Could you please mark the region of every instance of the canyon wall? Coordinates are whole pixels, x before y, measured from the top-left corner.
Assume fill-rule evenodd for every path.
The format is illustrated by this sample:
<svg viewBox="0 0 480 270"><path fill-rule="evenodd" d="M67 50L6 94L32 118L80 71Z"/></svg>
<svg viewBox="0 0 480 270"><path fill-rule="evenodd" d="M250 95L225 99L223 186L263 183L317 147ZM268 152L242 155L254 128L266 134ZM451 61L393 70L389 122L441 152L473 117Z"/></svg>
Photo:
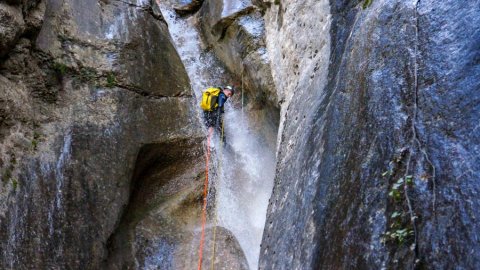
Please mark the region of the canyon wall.
<svg viewBox="0 0 480 270"><path fill-rule="evenodd" d="M170 0L156 2L145 0L9 0L0 2L0 269L191 269L197 267L201 227L202 187L205 176L204 135L193 94L212 84L236 84L239 88L229 105L225 119L227 136L225 181L217 180L228 194L219 196L226 224L236 231L218 227L215 266L220 269L247 269L256 265L258 243L250 235L262 233L264 204L271 188L270 169L276 168L273 192L270 198L258 265L262 269L475 269L480 267L479 225L480 135L480 81L480 1L303 0L299 1L273 0ZM210 193L203 266L208 268L211 262L214 195ZM213 151L212 178L218 177L219 155Z"/></svg>
<svg viewBox="0 0 480 270"><path fill-rule="evenodd" d="M480 33L477 28L480 18L479 1L323 1L257 1L264 8L267 46L274 80L282 104L275 184L268 211L260 258L260 269L442 269L451 268L474 269L480 266L478 234L479 150L478 121L479 117Z"/></svg>
<svg viewBox="0 0 480 270"><path fill-rule="evenodd" d="M99 269L108 255L107 241L120 223L133 189L138 186L132 179L140 149L182 148L193 146L188 154L180 155L175 162L187 162L193 156L202 158L201 141L204 137L194 111L188 76L171 42L167 26L160 13L147 1L68 1L47 0L43 1L9 1L0 3L1 19L0 108L0 162L1 166L0 219L0 269L45 269L49 268L86 269ZM165 151L151 151L153 158L160 165L173 163L163 159ZM195 167L187 176L191 185L198 186ZM174 178L178 173L169 173Z"/></svg>

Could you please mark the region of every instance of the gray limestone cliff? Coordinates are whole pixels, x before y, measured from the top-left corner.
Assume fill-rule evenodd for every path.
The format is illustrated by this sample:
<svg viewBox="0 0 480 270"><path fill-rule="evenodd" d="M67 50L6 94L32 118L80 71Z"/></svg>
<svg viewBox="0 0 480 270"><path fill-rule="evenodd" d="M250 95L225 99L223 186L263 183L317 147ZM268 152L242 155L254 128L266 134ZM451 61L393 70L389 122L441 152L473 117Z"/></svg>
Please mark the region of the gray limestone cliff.
<svg viewBox="0 0 480 270"><path fill-rule="evenodd" d="M251 129L239 131L236 126L227 126L227 131L257 137L269 147L251 150L276 149L275 183L269 203L258 265L260 269L479 269L480 167L480 1L384 0L80 0L4 0L0 2L0 269L193 269L197 267L203 197L205 134L196 108L195 87L209 80L239 86L231 103L238 121L248 119ZM218 249L213 264L217 269L250 269L252 256L233 231L218 226L216 240ZM230 153L235 181L247 181L243 166L252 165L235 157L250 153ZM207 224L203 268L211 267L213 224ZM255 212L261 205L250 205L241 210ZM212 205L208 205L208 220L213 220ZM188 38L200 38L199 44L192 43Z"/></svg>
<svg viewBox="0 0 480 270"><path fill-rule="evenodd" d="M279 100L274 83L266 45L265 24L261 10L249 0L205 0L200 10L199 26L202 31L205 42L211 47L215 54L225 66L233 75L234 79L231 83L238 87L241 97L237 98L239 105L244 107L250 118L250 124L271 146L275 148L279 119Z"/></svg>
<svg viewBox="0 0 480 270"><path fill-rule="evenodd" d="M0 269L100 269L109 255L108 245L113 233L126 222L122 220L134 206L145 212L144 206L129 203L136 200L139 186L150 184L136 164L138 159L154 161L165 170L196 157L202 157L201 143L203 135L194 111L188 76L170 40L167 25L159 12L147 1L45 1L10 1L0 3L0 57L0 140L1 189L0 196ZM191 189L201 184L198 168L168 171L165 177L165 186L177 178L185 178L183 188ZM178 199L179 203L196 205L200 192L193 192L193 198ZM173 158L167 158L172 147L188 148ZM142 263L148 255L139 255L138 260ZM136 253L148 252L137 247ZM170 198L176 189L163 197ZM162 200L162 194L157 194L157 201Z"/></svg>
<svg viewBox="0 0 480 270"><path fill-rule="evenodd" d="M170 37L167 24L157 5L151 1L90 0L86 1L39 0L35 1L8 1L0 3L0 169L0 269L124 269L128 268L191 269L198 259L198 243L204 172L203 143L204 135L197 114L188 76ZM236 269L247 269L245 258L235 237L226 229L218 228L217 238L218 254L224 259L215 261L216 266L222 268L227 265ZM206 233L206 243L210 247L212 232L209 228ZM205 268L211 261L204 260Z"/></svg>
<svg viewBox="0 0 480 270"><path fill-rule="evenodd" d="M265 9L267 45L277 92L286 103L282 106L275 184L268 211L260 258L260 269L477 269L480 265L479 224L480 137L478 132L480 112L480 46L480 1L340 1L308 1L259 1Z"/></svg>

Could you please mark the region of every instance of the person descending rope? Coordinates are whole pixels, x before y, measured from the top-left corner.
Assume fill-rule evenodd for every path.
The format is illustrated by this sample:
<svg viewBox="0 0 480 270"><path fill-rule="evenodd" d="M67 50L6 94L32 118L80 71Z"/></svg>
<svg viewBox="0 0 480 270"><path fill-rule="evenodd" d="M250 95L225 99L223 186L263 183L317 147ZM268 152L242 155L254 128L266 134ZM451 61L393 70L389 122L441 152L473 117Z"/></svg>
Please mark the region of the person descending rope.
<svg viewBox="0 0 480 270"><path fill-rule="evenodd" d="M224 105L228 98L233 96L235 90L233 86L227 86L225 87L211 87L205 90L202 95L202 99L200 105L204 113L204 122L208 130L208 139L210 140L215 128L221 135L222 131L222 115L224 112Z"/></svg>
<svg viewBox="0 0 480 270"><path fill-rule="evenodd" d="M210 154L211 138L215 128L219 131L220 141L224 142L223 129L222 116L224 112L224 105L228 98L232 96L235 92L234 87L230 86L224 87L212 87L205 90L202 95L202 99L200 105L204 112L204 122L208 129L206 163L206 168L204 188L202 214L202 227L199 250L198 270L202 270L202 264L203 250L205 235L206 214L207 210L207 201L209 181L209 166ZM216 225L216 213L215 215L215 223L213 241L213 250L211 262L211 270L214 270L215 247Z"/></svg>

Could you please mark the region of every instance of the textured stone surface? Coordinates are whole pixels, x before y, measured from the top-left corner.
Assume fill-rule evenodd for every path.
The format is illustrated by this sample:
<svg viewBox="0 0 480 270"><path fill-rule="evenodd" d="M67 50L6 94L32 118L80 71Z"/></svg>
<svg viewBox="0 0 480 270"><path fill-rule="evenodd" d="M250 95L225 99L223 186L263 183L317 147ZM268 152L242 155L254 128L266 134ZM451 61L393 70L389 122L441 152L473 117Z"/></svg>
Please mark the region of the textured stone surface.
<svg viewBox="0 0 480 270"><path fill-rule="evenodd" d="M238 96L244 91L243 96L236 98L239 106L243 105L249 115L251 127L260 133L263 138L269 143L271 147L275 147L275 141L279 119L278 114L279 100L276 92L265 42L265 24L260 10L249 1L241 0L216 1L206 0L200 11L200 24L204 39L208 46L212 47L215 54L231 73L235 79L232 83L239 87Z"/></svg>
<svg viewBox="0 0 480 270"><path fill-rule="evenodd" d="M23 15L20 9L9 5L5 3L0 3L0 57L1 57L10 51L12 46L15 45L16 42L25 29L25 24L23 19Z"/></svg>
<svg viewBox="0 0 480 270"><path fill-rule="evenodd" d="M14 8L24 11L27 28L19 39L12 39L13 47L0 49L4 57L0 63L0 166L1 180L0 203L0 269L49 269L54 268L77 269L100 269L107 256L107 241L119 223L124 208L128 205L135 162L142 146L153 143L169 143L173 145L181 139L189 138L198 142L203 136L192 106L189 81L182 64L170 41L166 25L161 16L151 8L148 1L135 1L130 4L119 1L65 1L50 0L42 2L18 2Z"/></svg>
<svg viewBox="0 0 480 270"><path fill-rule="evenodd" d="M478 121L480 111L477 79L480 74L478 24L480 16L479 1L374 1L370 7L362 10L361 3L334 0L266 3L267 46L271 54L273 74L277 89L287 102L282 109L281 131L275 187L269 207L260 260L260 269L405 269L414 267L430 269L458 268L469 269L479 268L478 217L479 144ZM401 187L398 201L387 196L399 178L412 175L413 184ZM413 230L412 234L402 243L384 236L388 232L394 232L401 229ZM324 55L316 60L316 49ZM396 211L401 217L391 217ZM274 46L280 47L278 51L271 50ZM390 169L391 174L381 175Z"/></svg>
<svg viewBox="0 0 480 270"><path fill-rule="evenodd" d="M274 91L273 83L264 39L265 29L264 22L259 10L248 1L242 1L238 0L230 1L207 1L203 5L201 11L201 23L204 36L209 44L213 47L216 54L231 72L237 76L241 85L241 77L243 72L243 82L245 87L250 93L252 101L259 103L269 103L275 106L277 105L277 97Z"/></svg>
<svg viewBox="0 0 480 270"><path fill-rule="evenodd" d="M124 214L117 229L108 242L109 254L106 269L194 269L198 267L199 250L201 234L203 195L203 183L205 178L203 152L200 142L193 140L181 140L172 142L147 145L143 147L139 154L133 178L133 191L129 205ZM219 227L216 231L215 244L215 268L220 269L248 269L246 259L236 239L228 230ZM213 225L214 215L213 211L209 211L205 233L202 264L204 269L210 268L212 255L213 239ZM215 201L211 194L209 202Z"/></svg>
<svg viewBox="0 0 480 270"><path fill-rule="evenodd" d="M479 125L480 53L480 1L403 1L373 0L371 5L362 10L363 1L329 0L277 1L205 0L199 12L192 16L203 30L206 52L211 48L240 84L243 72L247 112L254 128L268 130L262 136L273 139L278 121L277 105L281 107L275 187L270 202L259 263L260 269L475 269L480 267L480 247L478 241L480 149ZM168 28L156 6L145 0L65 0L12 0L0 2L0 269L99 269L104 268L195 269L200 235L199 222L203 165L201 141L203 137L192 102L188 77L168 35ZM245 256L232 232L217 227L217 269L248 269ZM212 224L207 224L204 269L210 266ZM192 14L202 1L170 0ZM231 75L217 74L219 66L205 67L216 82ZM403 230L408 233L402 243L386 234ZM402 177L397 199L388 196Z"/></svg>
<svg viewBox="0 0 480 270"><path fill-rule="evenodd" d="M203 4L204 0L192 0L185 4L176 5L174 9L176 12L178 14L183 16L195 13L196 12L200 9L202 4Z"/></svg>

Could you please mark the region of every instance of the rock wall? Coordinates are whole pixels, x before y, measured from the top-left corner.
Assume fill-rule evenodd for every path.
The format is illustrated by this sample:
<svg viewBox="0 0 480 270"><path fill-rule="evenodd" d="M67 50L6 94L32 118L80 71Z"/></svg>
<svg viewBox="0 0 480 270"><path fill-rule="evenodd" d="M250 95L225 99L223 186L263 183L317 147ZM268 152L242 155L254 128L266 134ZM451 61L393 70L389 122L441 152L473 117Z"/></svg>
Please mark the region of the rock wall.
<svg viewBox="0 0 480 270"><path fill-rule="evenodd" d="M458 268L473 269L480 267L480 247L478 241L478 181L480 177L478 119L480 115L479 98L480 53L478 28L480 17L479 1L341 1L306 1L257 1L265 10L267 41L273 76L279 97L283 99L275 184L269 207L260 258L260 269L404 269L409 268L432 269Z"/></svg>
<svg viewBox="0 0 480 270"><path fill-rule="evenodd" d="M42 1L9 1L0 3L0 82L0 170L2 178L0 196L0 269L46 269L55 268L78 269L100 269L107 256L107 241L118 225L129 200L135 163L143 145L155 143L180 144L187 138L198 143L204 137L194 111L187 74L170 40L167 26L159 12L150 5L150 1L71 1L46 0Z"/></svg>
<svg viewBox="0 0 480 270"><path fill-rule="evenodd" d="M278 122L277 112L263 99L257 99L263 92L244 85L243 89L238 88L235 95L229 99L226 109L224 135L227 141L225 151L218 150L218 165L224 169L219 169L219 175L214 177L214 186L219 189L216 198L219 224L230 231L238 241L247 259L250 269L257 269L260 244L265 218L267 202L270 196L274 169L274 147ZM254 19L244 10L252 10L252 5L245 5L247 1L204 1L199 12L195 13L190 4L172 9L172 4L179 1L167 1L159 4L169 24L172 37L192 81L192 87L199 96L206 86L231 84L235 78L240 79L241 75L231 67L225 68L229 64L234 64L233 68L243 66L241 57L233 59L225 57L229 52L236 57L243 54L251 57L257 55L255 50L262 44L241 43L247 41L263 41L263 36L254 37L237 24L245 19L249 21ZM217 21L217 15L230 22L224 28L227 33L220 42L208 37L211 29L210 20ZM258 15L255 20L253 25L263 25L262 18ZM191 10L192 14L187 16L183 15L186 10ZM245 108L242 107L242 97L245 97ZM245 81L251 79L244 73ZM229 11L222 15L217 11ZM235 269L237 267L225 265L226 267ZM230 49L230 44L238 46ZM182 16L177 16L180 9ZM263 63L264 68L269 66ZM225 54L220 52L225 49ZM191 1L196 3L202 1Z"/></svg>
<svg viewBox="0 0 480 270"><path fill-rule="evenodd" d="M241 1L237 0L231 1L218 1L206 0L200 10L201 16L201 25L205 39L213 48L216 54L230 71L238 77L243 76L245 88L250 90L251 94L257 102L268 103L275 106L278 103L276 94L271 92L274 90L270 67L265 44L265 30L264 21L259 9L249 1Z"/></svg>
<svg viewBox="0 0 480 270"><path fill-rule="evenodd" d="M271 147L275 148L279 119L279 102L273 79L265 41L265 25L261 10L250 1L240 0L227 0L223 1L205 0L200 10L199 22L205 42L215 53L235 79L229 83L237 86L237 93L234 101L238 107L242 106L249 117L249 124Z"/></svg>
<svg viewBox="0 0 480 270"><path fill-rule="evenodd" d="M175 9L185 15L195 12L207 45L244 88L246 112L254 128L277 152L276 178L267 217L259 263L260 269L419 269L480 268L480 250L478 239L480 156L479 118L480 60L480 1L303 0L299 1L242 0L220 1L207 0L171 1L188 5ZM196 266L203 167L201 142L204 135L193 107L189 78L168 34L168 28L157 6L146 0L35 0L7 0L0 5L0 269L45 269L56 268L109 269L132 268L190 269ZM232 232L218 227L219 259L214 262L217 268L248 269L246 258ZM211 254L211 228L207 228L205 254Z"/></svg>
<svg viewBox="0 0 480 270"><path fill-rule="evenodd" d="M194 269L198 267L199 251L201 235L203 196L203 187L205 176L202 143L188 138L171 142L150 144L143 146L139 153L132 179L132 193L129 204L124 212L119 224L107 243L109 253L104 269ZM218 227L216 231L214 264L216 269L248 269L246 258L234 235L224 228ZM211 267L213 248L213 240L214 200L215 190L211 190L209 197L208 211L202 260L202 266L205 270Z"/></svg>

